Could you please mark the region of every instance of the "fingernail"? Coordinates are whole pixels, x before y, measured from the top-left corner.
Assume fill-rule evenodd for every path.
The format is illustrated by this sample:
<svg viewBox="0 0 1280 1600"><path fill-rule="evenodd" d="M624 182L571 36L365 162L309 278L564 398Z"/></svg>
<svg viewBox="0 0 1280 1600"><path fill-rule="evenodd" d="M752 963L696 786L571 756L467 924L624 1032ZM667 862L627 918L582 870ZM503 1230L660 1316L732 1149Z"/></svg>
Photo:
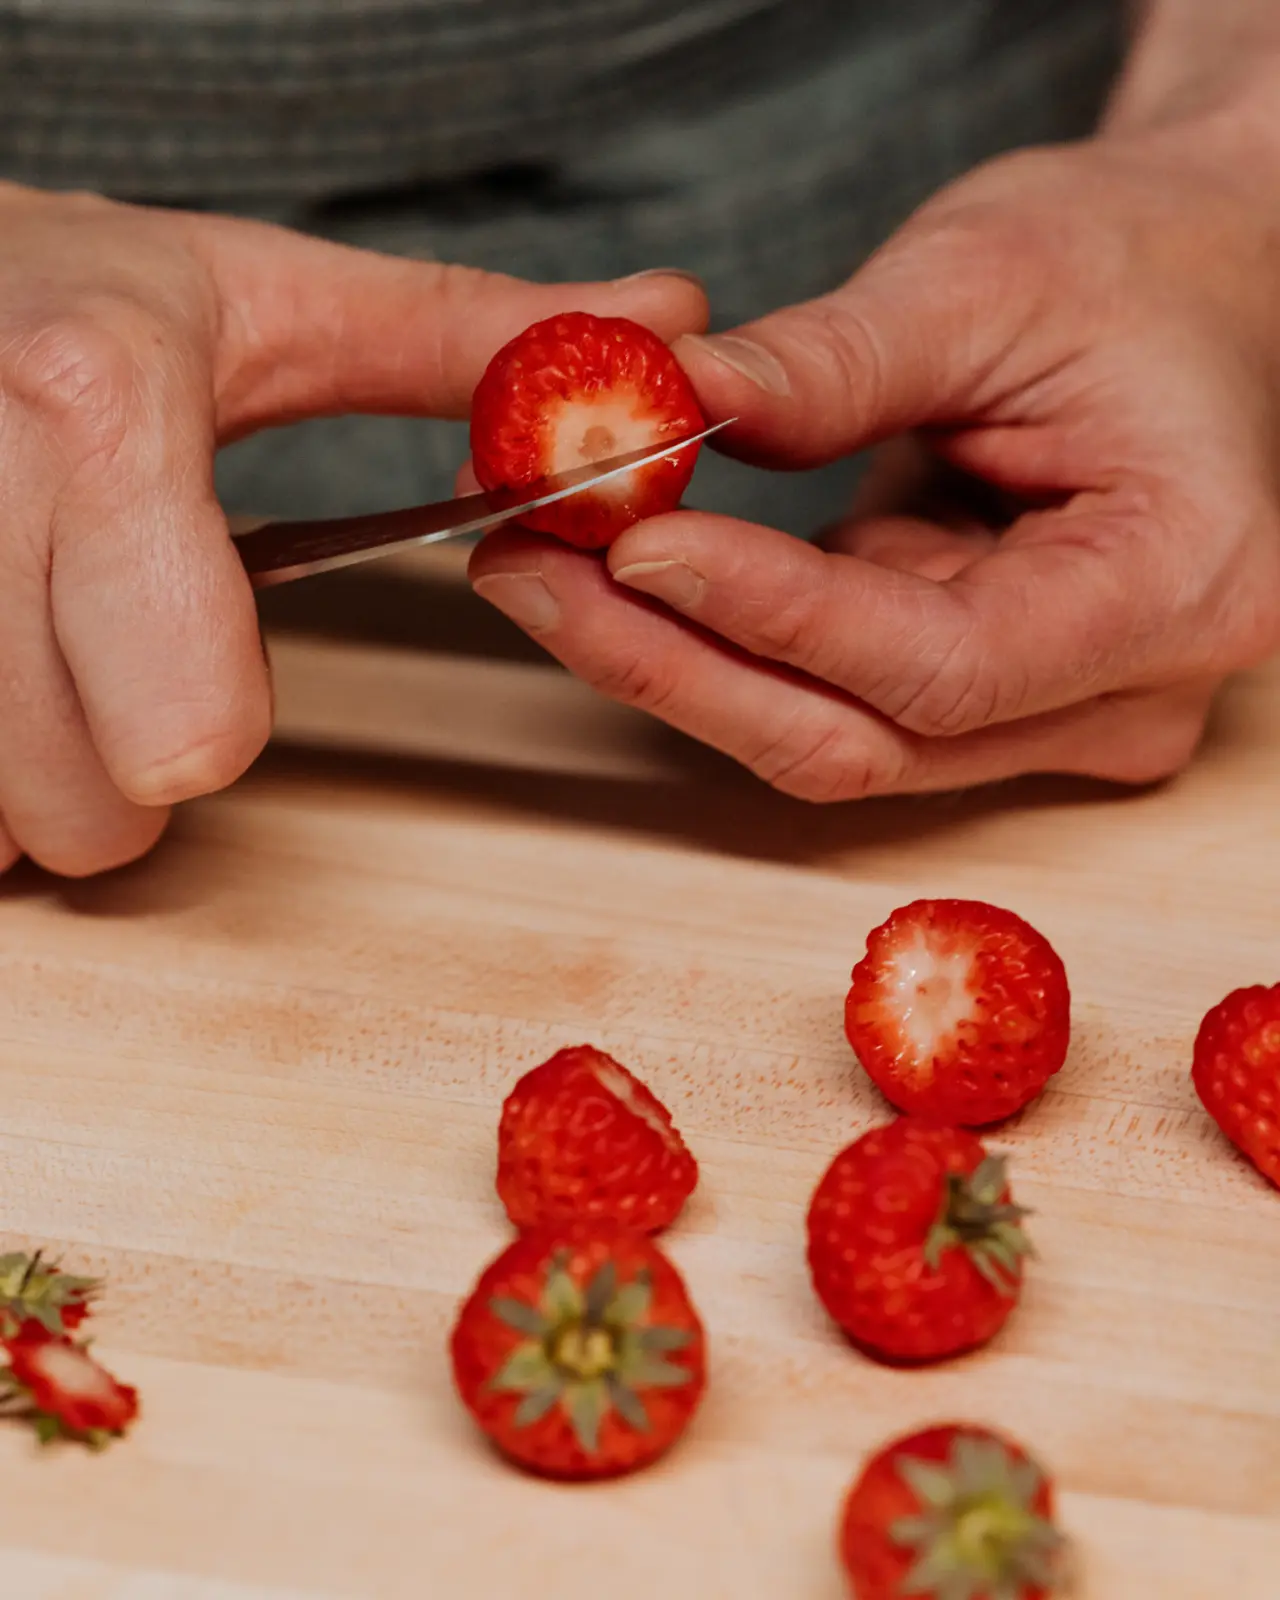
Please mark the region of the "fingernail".
<svg viewBox="0 0 1280 1600"><path fill-rule="evenodd" d="M685 335L673 347L678 357L682 347L693 346L710 355L767 393L783 397L790 394L790 384L785 368L773 353L760 344L739 335L724 334L707 336Z"/></svg>
<svg viewBox="0 0 1280 1600"><path fill-rule="evenodd" d="M623 285L650 278L661 277L677 278L695 285L700 288L704 288L704 283L700 276L683 268L673 267L656 267L642 270L614 280L615 286Z"/></svg>
<svg viewBox="0 0 1280 1600"><path fill-rule="evenodd" d="M199 745L178 756L160 761L131 776L121 787L130 799L141 806L159 806L176 804L208 794L221 786L217 781L208 745Z"/></svg>
<svg viewBox="0 0 1280 1600"><path fill-rule="evenodd" d="M615 581L661 600L677 609L690 609L696 606L705 594L708 581L684 562L675 560L639 562L621 568L613 574Z"/></svg>
<svg viewBox="0 0 1280 1600"><path fill-rule="evenodd" d="M524 629L532 633L550 631L560 620L560 607L541 575L535 573L498 573L478 578L473 585L475 592Z"/></svg>

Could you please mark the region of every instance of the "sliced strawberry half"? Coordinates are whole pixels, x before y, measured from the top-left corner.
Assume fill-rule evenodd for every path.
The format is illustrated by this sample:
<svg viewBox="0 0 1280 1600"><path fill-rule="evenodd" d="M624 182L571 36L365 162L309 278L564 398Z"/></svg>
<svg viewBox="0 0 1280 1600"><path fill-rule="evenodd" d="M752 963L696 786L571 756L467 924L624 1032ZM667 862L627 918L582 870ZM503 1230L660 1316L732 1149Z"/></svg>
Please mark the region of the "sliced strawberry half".
<svg viewBox="0 0 1280 1600"><path fill-rule="evenodd" d="M865 1071L899 1110L938 1122L977 1128L1009 1117L1035 1098L1064 1063L1069 1041L1070 995L1064 964L1044 937L1015 914L980 902L955 900L920 900L898 910L868 937L866 956L854 969L845 1014L847 1036Z"/></svg>
<svg viewBox="0 0 1280 1600"><path fill-rule="evenodd" d="M137 1390L120 1383L82 1346L65 1336L52 1335L40 1322L27 1321L13 1337L0 1341L8 1360L7 1370L0 1371L0 1383L7 1384L7 1394L1 1396L9 1407L15 1405L33 1421L38 1436L45 1441L62 1436L100 1448L113 1437L121 1435L136 1418L139 1408Z"/></svg>
<svg viewBox="0 0 1280 1600"><path fill-rule="evenodd" d="M533 325L496 353L473 396L471 427L472 465L483 489L534 489L543 478L638 450L655 448L703 429L706 424L690 382L668 347L648 329L625 319L570 312ZM693 473L700 445L692 447L527 514L523 525L583 548L604 548L636 521L676 509Z"/></svg>

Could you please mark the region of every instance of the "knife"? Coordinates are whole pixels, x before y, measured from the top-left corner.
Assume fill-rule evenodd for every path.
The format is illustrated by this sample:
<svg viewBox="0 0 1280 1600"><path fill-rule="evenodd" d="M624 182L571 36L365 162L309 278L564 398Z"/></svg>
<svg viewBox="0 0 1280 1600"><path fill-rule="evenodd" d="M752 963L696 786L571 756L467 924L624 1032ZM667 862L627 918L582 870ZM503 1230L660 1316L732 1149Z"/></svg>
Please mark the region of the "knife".
<svg viewBox="0 0 1280 1600"><path fill-rule="evenodd" d="M673 455L712 436L736 419L728 419L656 449L643 449L563 472L517 489L485 491L419 507L345 518L302 521L276 521L258 518L231 518L234 543L255 590L449 539L481 533L586 489Z"/></svg>

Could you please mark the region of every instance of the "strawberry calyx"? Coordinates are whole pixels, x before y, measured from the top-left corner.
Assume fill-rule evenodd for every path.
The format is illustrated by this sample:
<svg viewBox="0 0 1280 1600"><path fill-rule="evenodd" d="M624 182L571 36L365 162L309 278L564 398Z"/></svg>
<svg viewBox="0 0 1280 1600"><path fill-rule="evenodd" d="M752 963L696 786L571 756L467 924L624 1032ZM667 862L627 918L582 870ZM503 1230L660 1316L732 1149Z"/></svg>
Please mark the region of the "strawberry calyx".
<svg viewBox="0 0 1280 1600"><path fill-rule="evenodd" d="M963 1248L983 1277L1002 1295L1013 1295L1019 1286L1022 1260L1034 1256L1034 1248L1021 1223L1031 1212L1007 1199L1007 1157L989 1154L971 1174L948 1173L941 1209L923 1248L926 1264L936 1271L946 1251Z"/></svg>
<svg viewBox="0 0 1280 1600"><path fill-rule="evenodd" d="M26 1322L37 1322L53 1335L78 1325L91 1309L90 1303L100 1288L99 1280L64 1273L57 1264L45 1262L41 1250L32 1253L12 1252L0 1256L0 1335L16 1332Z"/></svg>
<svg viewBox="0 0 1280 1600"><path fill-rule="evenodd" d="M956 1437L946 1464L904 1456L894 1462L898 1473L919 1500L920 1512L895 1522L888 1531L894 1543L918 1556L901 1592L939 1600L1023 1600L1028 1593L1059 1593L1065 1580L1063 1536L1035 1506L1045 1481L1041 1470L1033 1461L1013 1455L997 1438Z"/></svg>
<svg viewBox="0 0 1280 1600"><path fill-rule="evenodd" d="M644 1389L677 1388L691 1381L690 1370L665 1358L693 1342L690 1330L648 1323L653 1296L649 1273L642 1268L631 1281L619 1284L615 1263L606 1261L581 1288L568 1271L568 1252L553 1255L538 1304L503 1295L490 1300L491 1314L525 1337L489 1382L492 1389L522 1396L513 1418L516 1428L534 1425L559 1404L585 1454L597 1454L602 1423L611 1412L637 1432L648 1432L649 1419L642 1396Z"/></svg>

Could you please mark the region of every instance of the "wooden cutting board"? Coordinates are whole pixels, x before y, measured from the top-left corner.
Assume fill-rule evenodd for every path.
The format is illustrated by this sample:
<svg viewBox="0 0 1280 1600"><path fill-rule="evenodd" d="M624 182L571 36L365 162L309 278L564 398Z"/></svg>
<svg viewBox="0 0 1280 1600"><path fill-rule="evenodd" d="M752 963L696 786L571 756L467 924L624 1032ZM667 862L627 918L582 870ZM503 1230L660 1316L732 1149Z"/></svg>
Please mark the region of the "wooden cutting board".
<svg viewBox="0 0 1280 1600"><path fill-rule="evenodd" d="M276 642L282 743L232 794L187 808L152 861L103 881L67 886L21 871L0 892L0 1143L4 1243L59 1247L71 1266L107 1275L98 1349L144 1395L144 1422L100 1459L63 1447L40 1455L21 1428L0 1426L0 1593L4 1600L596 1600L841 1600L831 1541L838 1504L865 1451L893 1433L957 1414L1013 1430L1055 1470L1085 1560L1087 1600L1276 1600L1280 1595L1280 1199L1235 1155L1201 1114L1187 1078L1191 1040L1203 1010L1240 982L1280 980L1280 672L1263 673L1229 692L1197 769L1171 789L1137 796L1042 782L975 796L814 810L774 797L510 648L485 659L309 641L292 634ZM840 1032L846 979L869 927L919 893L977 896L1016 908L1054 940L1074 981L1075 1039L1068 1067L1040 1103L1004 1135L1041 1252L1023 1307L990 1351L929 1373L886 1373L845 1349L813 1301L803 1263L803 1209L827 1159L882 1112ZM693 1433L657 1470L605 1488L558 1489L518 1476L489 1456L452 1396L442 1348L456 1300L507 1235L491 1188L497 1106L512 1080L559 1045L587 1039L634 1065L668 1102L702 1163L702 1185L669 1243L710 1326L714 1381Z"/></svg>

